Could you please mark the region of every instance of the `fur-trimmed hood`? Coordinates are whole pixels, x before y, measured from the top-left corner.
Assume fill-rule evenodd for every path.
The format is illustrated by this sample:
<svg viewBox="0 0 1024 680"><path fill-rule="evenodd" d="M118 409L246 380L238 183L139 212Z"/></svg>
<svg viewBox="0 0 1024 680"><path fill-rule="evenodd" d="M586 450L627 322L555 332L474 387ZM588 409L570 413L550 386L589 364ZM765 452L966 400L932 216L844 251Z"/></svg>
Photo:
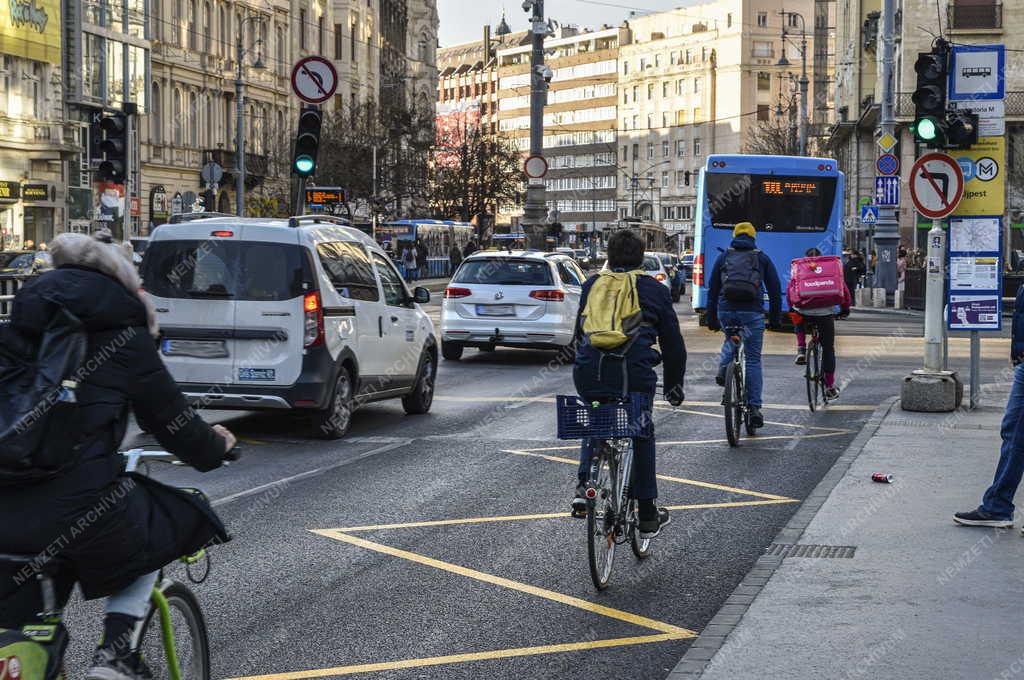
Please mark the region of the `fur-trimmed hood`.
<svg viewBox="0 0 1024 680"><path fill-rule="evenodd" d="M159 334L159 327L152 302L142 288L141 280L131 260L131 250L116 245L104 243L84 234L63 233L57 236L50 242L49 247L54 266L58 268L66 266L81 267L98 271L118 281L128 290L136 294L145 307L149 332L155 339Z"/></svg>

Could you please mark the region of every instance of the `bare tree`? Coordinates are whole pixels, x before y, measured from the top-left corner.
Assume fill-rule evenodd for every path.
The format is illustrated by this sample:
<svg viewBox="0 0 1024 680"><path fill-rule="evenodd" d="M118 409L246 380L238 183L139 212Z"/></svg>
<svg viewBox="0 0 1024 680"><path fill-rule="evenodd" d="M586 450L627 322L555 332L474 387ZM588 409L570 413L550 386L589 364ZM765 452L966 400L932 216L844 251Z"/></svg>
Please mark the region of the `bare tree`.
<svg viewBox="0 0 1024 680"><path fill-rule="evenodd" d="M750 154L773 155L798 155L798 128L782 116L774 116L772 120L759 122L748 134L744 147L744 153ZM820 140L815 137L808 137L806 156L816 156L820 150Z"/></svg>
<svg viewBox="0 0 1024 680"><path fill-rule="evenodd" d="M457 218L469 222L474 216L495 211L500 204L515 200L522 189L522 156L509 140L489 134L477 123L463 116L455 120L452 124L439 126L437 140L429 168L429 191L433 213L439 218Z"/></svg>

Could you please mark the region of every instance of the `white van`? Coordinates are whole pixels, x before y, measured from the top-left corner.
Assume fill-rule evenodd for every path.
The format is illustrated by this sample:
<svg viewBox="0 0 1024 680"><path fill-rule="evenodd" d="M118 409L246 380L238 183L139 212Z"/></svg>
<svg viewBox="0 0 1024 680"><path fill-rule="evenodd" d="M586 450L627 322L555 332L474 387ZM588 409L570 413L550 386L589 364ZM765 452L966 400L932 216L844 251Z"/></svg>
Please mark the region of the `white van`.
<svg viewBox="0 0 1024 680"><path fill-rule="evenodd" d="M400 397L407 414L425 414L432 405L438 352L433 323L418 304L428 302L431 294L422 287L411 293L384 251L367 235L335 217L312 215L282 219L207 217L195 213L154 230L141 267L145 289L153 299L161 329L160 352L167 367L192 404L210 408L250 410L269 409L303 411L311 416L316 434L330 439L345 435L357 406L368 401Z"/></svg>

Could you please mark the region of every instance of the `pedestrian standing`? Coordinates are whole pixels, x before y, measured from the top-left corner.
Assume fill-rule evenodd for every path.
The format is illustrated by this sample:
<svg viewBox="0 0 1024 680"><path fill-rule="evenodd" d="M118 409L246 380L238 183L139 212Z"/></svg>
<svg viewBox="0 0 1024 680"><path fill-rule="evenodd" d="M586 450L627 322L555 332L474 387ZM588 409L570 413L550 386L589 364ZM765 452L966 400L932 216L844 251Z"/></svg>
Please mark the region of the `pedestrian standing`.
<svg viewBox="0 0 1024 680"><path fill-rule="evenodd" d="M414 244L408 243L404 248L402 252L402 262L404 267L407 282L412 282L418 280L418 272L416 252Z"/></svg>
<svg viewBox="0 0 1024 680"><path fill-rule="evenodd" d="M859 250L853 250L850 256L844 266L844 277L847 289L853 294L866 271L865 263L862 255Z"/></svg>
<svg viewBox="0 0 1024 680"><path fill-rule="evenodd" d="M428 252L427 248L421 239L416 239L414 246L418 275L424 277L429 277L428 258Z"/></svg>
<svg viewBox="0 0 1024 680"><path fill-rule="evenodd" d="M453 242L449 250L450 272L453 275L461 263L463 258L462 253L457 244Z"/></svg>
<svg viewBox="0 0 1024 680"><path fill-rule="evenodd" d="M1012 323L1011 362L1014 366L1014 377L1001 426L1002 444L993 482L984 494L980 505L976 510L954 513L954 522L960 525L1008 528L1013 526L1015 508L1013 500L1024 473L1024 288L1020 288L1016 298Z"/></svg>
<svg viewBox="0 0 1024 680"><path fill-rule="evenodd" d="M463 259L467 258L479 249L474 240L470 239L472 240L468 241L463 250Z"/></svg>

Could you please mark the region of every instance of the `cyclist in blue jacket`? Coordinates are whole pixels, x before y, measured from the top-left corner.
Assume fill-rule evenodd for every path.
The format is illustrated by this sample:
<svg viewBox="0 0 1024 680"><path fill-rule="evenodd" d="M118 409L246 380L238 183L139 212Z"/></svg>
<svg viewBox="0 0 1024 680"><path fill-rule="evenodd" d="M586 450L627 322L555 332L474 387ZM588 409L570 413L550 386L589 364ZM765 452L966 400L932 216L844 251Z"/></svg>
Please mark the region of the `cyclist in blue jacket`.
<svg viewBox="0 0 1024 680"><path fill-rule="evenodd" d="M577 336L582 338L577 351L573 374L578 393L586 400L602 401L620 398L626 392L644 393L653 399L657 385L656 366L664 361L664 396L671 405L680 405L684 399L683 384L687 354L668 288L650 276L638 276L637 287L644 323L625 355L626 372L611 366L611 362L621 360L591 345L582 332L582 313L586 307L589 291L598 276L594 276L584 283L577 322ZM656 507L657 490L655 460L655 438L634 438L634 472L631 485L632 496L638 500L640 538L654 538L670 520L668 510ZM644 243L635 233L621 229L610 237L607 250L608 267L613 271L629 271L641 269L644 256ZM590 471L591 448L585 439L582 447L576 494L572 504L574 516L584 516L586 511L585 484ZM661 352L654 348L655 343L659 344Z"/></svg>
<svg viewBox="0 0 1024 680"><path fill-rule="evenodd" d="M765 326L763 296L766 291L769 299L769 327L777 331L781 326L781 311L782 293L780 279L772 260L756 247L756 230L751 222L742 222L735 225L730 248L717 259L708 282L707 322L709 330L716 331L724 327L737 327L743 329L746 352L746 375L751 427L762 428L765 423L761 412L763 384L761 356ZM727 336L722 346L716 383L723 386L726 368L733 359L734 345Z"/></svg>

